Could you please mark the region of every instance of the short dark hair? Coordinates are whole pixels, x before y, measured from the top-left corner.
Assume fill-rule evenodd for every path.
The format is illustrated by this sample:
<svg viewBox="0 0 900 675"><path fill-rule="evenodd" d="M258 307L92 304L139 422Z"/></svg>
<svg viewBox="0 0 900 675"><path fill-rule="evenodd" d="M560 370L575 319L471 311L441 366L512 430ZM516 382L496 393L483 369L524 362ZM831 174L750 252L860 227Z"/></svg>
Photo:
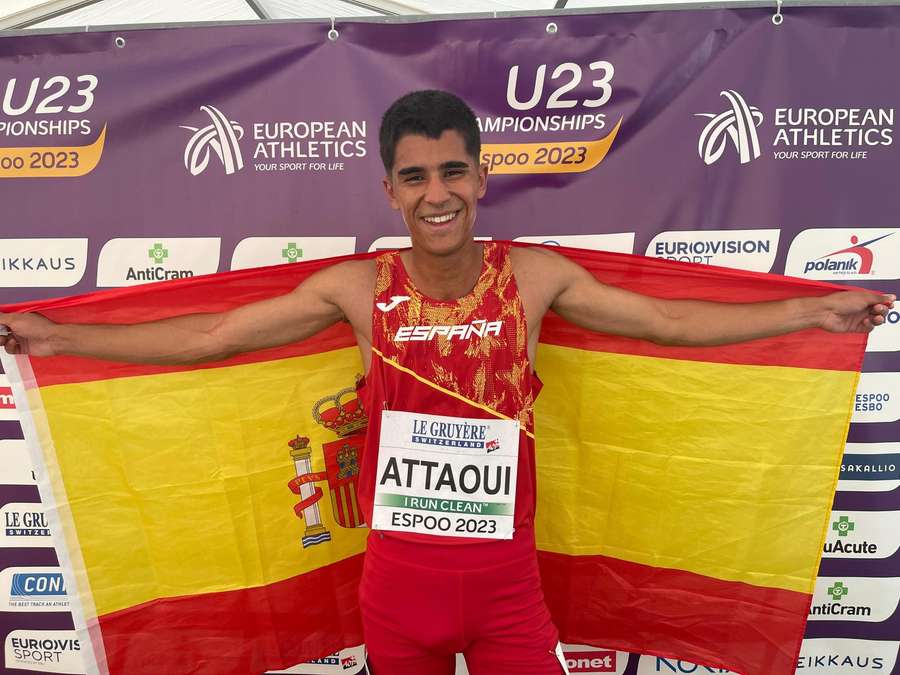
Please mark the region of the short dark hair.
<svg viewBox="0 0 900 675"><path fill-rule="evenodd" d="M480 132L475 115L469 106L457 96L448 92L437 90L422 90L409 93L396 100L386 111L382 119L379 133L380 155L386 171L389 175L394 165L396 144L406 135L420 135L437 140L445 130L454 130L460 133L464 140L467 153L478 162L481 148Z"/></svg>

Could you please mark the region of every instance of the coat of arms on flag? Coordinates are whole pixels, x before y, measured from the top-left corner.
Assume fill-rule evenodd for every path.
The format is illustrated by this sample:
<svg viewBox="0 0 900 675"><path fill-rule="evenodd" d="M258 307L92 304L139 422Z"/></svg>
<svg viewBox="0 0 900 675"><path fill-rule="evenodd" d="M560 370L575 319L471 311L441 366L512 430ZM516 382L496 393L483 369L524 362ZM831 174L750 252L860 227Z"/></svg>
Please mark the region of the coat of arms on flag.
<svg viewBox="0 0 900 675"><path fill-rule="evenodd" d="M323 444L323 448L326 470L322 472L311 472L311 449L309 445L309 438L298 435L289 442L291 456L298 475L289 482L289 488L302 499L294 508L297 516L305 520L306 526L301 542L304 548L331 540L331 534L322 523L318 503L324 491L314 483L324 480L328 483L334 517L341 527L349 528L364 527L365 523L357 500L357 481L359 473L359 456L364 442L367 417L353 387L348 387L331 396L320 398L313 407L312 414L314 421L339 435L339 439Z"/></svg>

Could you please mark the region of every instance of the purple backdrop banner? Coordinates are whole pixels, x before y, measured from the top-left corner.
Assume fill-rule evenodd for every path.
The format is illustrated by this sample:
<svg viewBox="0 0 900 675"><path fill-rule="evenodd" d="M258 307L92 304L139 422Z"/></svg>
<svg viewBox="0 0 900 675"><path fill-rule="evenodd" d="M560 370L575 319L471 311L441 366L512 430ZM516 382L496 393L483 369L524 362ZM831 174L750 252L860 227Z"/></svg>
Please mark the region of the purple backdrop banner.
<svg viewBox="0 0 900 675"><path fill-rule="evenodd" d="M326 23L284 23L21 35L0 37L0 302L13 302L234 269L405 245L406 229L383 195L377 135L381 114L395 98L413 89L438 88L461 94L478 115L490 177L476 235L614 250L841 282L900 292L900 198L895 114L900 105L897 59L900 7L791 8L777 27L765 9L646 12L396 23L338 23L339 37L330 41ZM900 314L896 310L870 340L828 539L798 669L805 674L896 673L900 633ZM7 672L85 672L59 570L7 384L0 374L0 585L0 616ZM599 651L592 673L700 673L693 665L644 656ZM39 656L34 638L52 646Z"/></svg>

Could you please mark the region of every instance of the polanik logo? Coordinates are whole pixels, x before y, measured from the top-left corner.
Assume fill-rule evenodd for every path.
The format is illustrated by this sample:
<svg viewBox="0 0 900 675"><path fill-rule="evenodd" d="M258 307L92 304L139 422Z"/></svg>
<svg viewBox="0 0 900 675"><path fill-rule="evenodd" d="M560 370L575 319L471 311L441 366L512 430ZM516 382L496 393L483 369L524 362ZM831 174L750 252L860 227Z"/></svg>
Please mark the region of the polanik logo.
<svg viewBox="0 0 900 675"><path fill-rule="evenodd" d="M849 242L850 246L845 247L827 254L817 259L806 262L804 274L815 271L820 272L824 271L837 274L871 275L874 258L874 253L869 246L893 234L889 233L860 243L858 236L852 235Z"/></svg>
<svg viewBox="0 0 900 675"><path fill-rule="evenodd" d="M240 146L238 142L244 135L244 129L236 122L228 119L223 112L212 106L201 106L201 110L209 116L210 124L200 128L182 124L181 128L194 132L186 145L183 158L185 167L194 177L203 172L209 164L211 150L218 156L224 168L226 175L230 175L242 169L244 165Z"/></svg>
<svg viewBox="0 0 900 675"><path fill-rule="evenodd" d="M814 228L802 231L795 237L789 250L785 266L785 274L815 279L861 280L900 279L900 237L895 236L899 230L895 228Z"/></svg>
<svg viewBox="0 0 900 675"><path fill-rule="evenodd" d="M699 155L706 165L714 164L724 153L729 139L734 147L741 164L746 164L760 157L760 148L756 128L763 122L763 115L759 109L751 105L735 90L726 90L719 93L730 102L730 109L720 113L697 113L697 116L711 118L700 135L698 147Z"/></svg>

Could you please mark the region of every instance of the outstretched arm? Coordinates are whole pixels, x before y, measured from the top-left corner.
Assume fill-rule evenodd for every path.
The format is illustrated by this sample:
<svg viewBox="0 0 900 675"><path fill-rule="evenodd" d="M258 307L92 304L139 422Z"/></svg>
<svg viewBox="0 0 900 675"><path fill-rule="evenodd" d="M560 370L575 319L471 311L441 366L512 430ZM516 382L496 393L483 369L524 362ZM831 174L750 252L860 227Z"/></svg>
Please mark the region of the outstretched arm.
<svg viewBox="0 0 900 675"><path fill-rule="evenodd" d="M553 265L556 293L548 305L564 318L582 327L597 331L643 339L666 345L705 346L726 344L767 337L817 327L836 332L868 332L885 321L884 316L893 305L895 296L867 291L845 291L818 297L809 297L757 303L724 303L690 300L674 300L650 297L600 283L587 271L561 256L551 253L556 261Z"/></svg>
<svg viewBox="0 0 900 675"><path fill-rule="evenodd" d="M220 313L186 315L158 321L128 325L102 325L56 324L38 314L0 314L0 324L8 326L9 334L0 338L0 344L11 354L27 353L39 356L66 354L109 360L156 364L187 364L221 359L239 353L271 347L304 339L343 319L344 313L341 308L341 293L348 270L343 267L360 264L352 262L325 269L311 276L289 293Z"/></svg>

